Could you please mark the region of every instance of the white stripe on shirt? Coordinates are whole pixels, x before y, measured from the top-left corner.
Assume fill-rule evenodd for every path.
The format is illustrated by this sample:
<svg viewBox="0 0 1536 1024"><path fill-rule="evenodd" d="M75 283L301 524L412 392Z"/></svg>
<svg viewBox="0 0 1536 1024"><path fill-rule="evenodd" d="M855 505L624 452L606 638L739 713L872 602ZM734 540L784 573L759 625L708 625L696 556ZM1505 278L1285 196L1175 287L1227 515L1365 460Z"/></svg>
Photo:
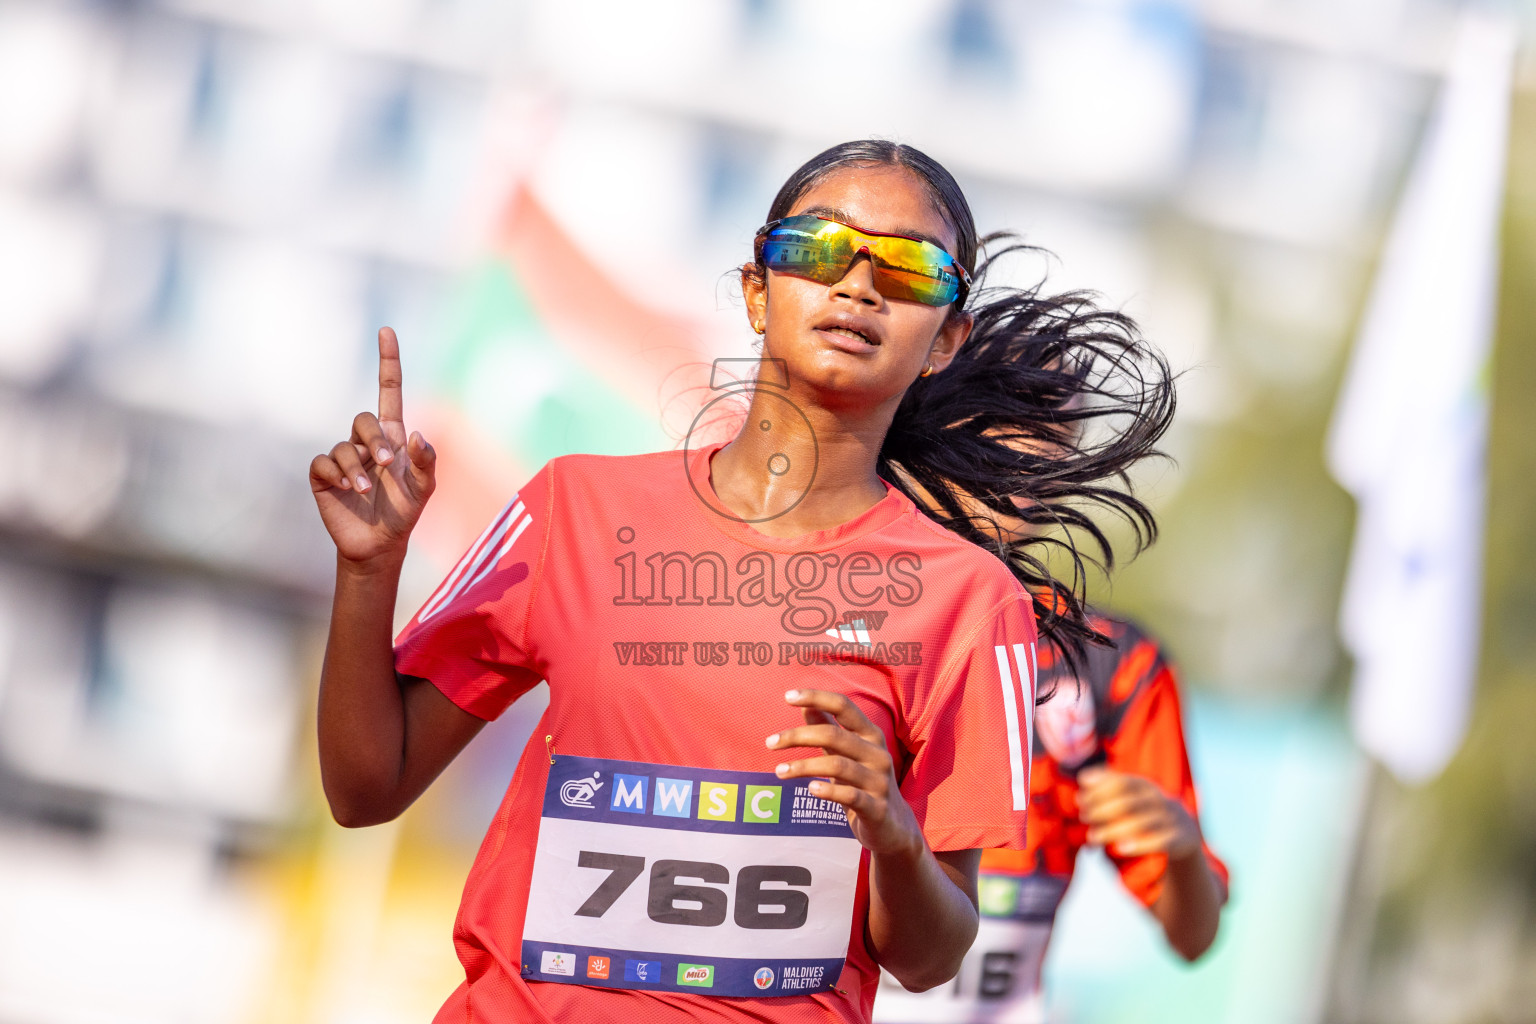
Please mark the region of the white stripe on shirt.
<svg viewBox="0 0 1536 1024"><path fill-rule="evenodd" d="M1037 681L1037 667L1036 646L1033 642L1028 645L1027 656L1025 644L1012 644L1015 662L1018 668L1023 703L1025 708L1024 748L1026 753L1026 792L1029 775L1028 770L1032 762L1033 746L1033 722Z"/></svg>
<svg viewBox="0 0 1536 1024"><path fill-rule="evenodd" d="M1009 663L1007 646L997 644L994 649L998 666L1003 696L1013 802L1013 809L1019 811L1026 810L1028 805L1028 792L1026 768L1019 727L1018 697ZM1032 716L1032 708L1025 713Z"/></svg>
<svg viewBox="0 0 1536 1024"><path fill-rule="evenodd" d="M424 608L418 617L418 621L424 623L443 609L466 588L491 552L523 510L523 503L515 498L512 504L500 519L492 534L480 546L479 553L471 560L455 585L444 591ZM503 550L490 564L494 567L503 555Z"/></svg>

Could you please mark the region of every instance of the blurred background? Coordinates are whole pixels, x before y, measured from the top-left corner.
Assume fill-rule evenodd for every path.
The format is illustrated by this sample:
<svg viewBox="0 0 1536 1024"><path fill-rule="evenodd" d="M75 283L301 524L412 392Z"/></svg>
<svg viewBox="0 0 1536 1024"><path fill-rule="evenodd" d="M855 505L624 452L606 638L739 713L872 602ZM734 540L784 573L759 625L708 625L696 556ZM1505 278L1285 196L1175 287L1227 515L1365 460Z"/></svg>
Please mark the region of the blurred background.
<svg viewBox="0 0 1536 1024"><path fill-rule="evenodd" d="M306 466L374 402L375 329L392 323L403 342L408 421L441 451L440 488L414 540L399 609L404 620L521 480L554 454L673 448L698 405L698 366L752 349L734 278L782 178L826 144L873 134L919 145L958 174L984 231L1008 227L1055 256L1004 268L1008 280L1091 288L1136 317L1183 375L1169 461L1140 480L1164 524L1161 542L1100 592L1105 605L1138 616L1171 645L1189 687L1188 726L1208 837L1232 866L1235 888L1215 950L1194 968L1178 964L1097 857L1071 892L1049 965L1053 1020L1390 1023L1536 1022L1536 402L1536 64L1526 49L1533 8L1440 0L441 0L0 0L0 813L0 1022L395 1023L426 1021L462 976L449 937L461 883L541 703L537 691L490 728L400 822L350 833L331 823L316 778L312 716L333 560L306 486ZM1383 575L1380 537L1418 539L1400 578ZM1439 580L1412 609L1394 605L1422 577Z"/></svg>

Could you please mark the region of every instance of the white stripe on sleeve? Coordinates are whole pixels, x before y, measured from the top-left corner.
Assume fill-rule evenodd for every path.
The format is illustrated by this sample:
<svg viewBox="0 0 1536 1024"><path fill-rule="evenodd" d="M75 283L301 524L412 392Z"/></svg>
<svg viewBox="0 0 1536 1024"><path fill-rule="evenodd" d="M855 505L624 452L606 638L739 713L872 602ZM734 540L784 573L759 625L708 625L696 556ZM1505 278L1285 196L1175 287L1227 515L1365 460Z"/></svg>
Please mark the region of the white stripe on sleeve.
<svg viewBox="0 0 1536 1024"><path fill-rule="evenodd" d="M518 503L518 496L514 495L512 499L487 526L423 606L422 613L427 613L440 602L441 597L451 590L474 559L479 555L483 546L492 533L502 526L513 506Z"/></svg>
<svg viewBox="0 0 1536 1024"><path fill-rule="evenodd" d="M419 616L418 621L423 623L438 613L465 590L508 529L523 511L522 501L516 501L494 532L482 546L478 554L470 563L457 583L434 600ZM498 553L496 558L489 563L493 566L500 560L502 553Z"/></svg>
<svg viewBox="0 0 1536 1024"><path fill-rule="evenodd" d="M532 522L531 513L524 516L493 557L485 565L469 582L465 587L466 591L474 586L490 574L511 549L520 535Z"/></svg>
<svg viewBox="0 0 1536 1024"><path fill-rule="evenodd" d="M1036 645L1032 642L1028 646L1027 655L1025 644L1012 644L1014 659L1017 666L1025 711L1025 721L1024 740L1026 755L1026 783L1028 779L1028 766L1032 763L1033 745L1033 723L1037 677Z"/></svg>
<svg viewBox="0 0 1536 1024"><path fill-rule="evenodd" d="M1013 810L1026 810L1028 805L1028 788L1024 756L1021 746L1019 723L1018 697L1008 659L1008 651L1006 645L996 645L994 649L998 666L1003 695L1005 726L1008 747Z"/></svg>

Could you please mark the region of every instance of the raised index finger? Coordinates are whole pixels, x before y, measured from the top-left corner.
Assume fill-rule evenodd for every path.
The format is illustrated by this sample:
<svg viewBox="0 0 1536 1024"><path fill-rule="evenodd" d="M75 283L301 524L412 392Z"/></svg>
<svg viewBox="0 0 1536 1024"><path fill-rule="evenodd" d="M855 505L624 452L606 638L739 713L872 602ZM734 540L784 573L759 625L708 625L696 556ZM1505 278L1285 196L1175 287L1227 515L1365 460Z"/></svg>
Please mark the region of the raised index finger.
<svg viewBox="0 0 1536 1024"><path fill-rule="evenodd" d="M381 425L394 423L400 427L400 440L404 438L403 423L402 375L397 336L391 327L385 326L378 332L379 362L379 384L378 417Z"/></svg>

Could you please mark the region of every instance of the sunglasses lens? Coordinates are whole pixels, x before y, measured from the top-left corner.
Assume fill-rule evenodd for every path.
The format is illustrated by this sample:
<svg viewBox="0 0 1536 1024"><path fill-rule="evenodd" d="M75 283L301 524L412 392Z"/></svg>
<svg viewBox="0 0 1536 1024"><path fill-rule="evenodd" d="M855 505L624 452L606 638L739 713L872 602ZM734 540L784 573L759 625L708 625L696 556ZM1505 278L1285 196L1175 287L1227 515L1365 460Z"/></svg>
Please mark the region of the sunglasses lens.
<svg viewBox="0 0 1536 1024"><path fill-rule="evenodd" d="M876 288L886 297L941 306L956 300L961 281L952 268L952 258L942 249L930 243L902 237L867 235L841 224L812 216L784 218L762 241L762 259L768 268L830 285L842 279L858 252L868 250L874 267Z"/></svg>
<svg viewBox="0 0 1536 1024"><path fill-rule="evenodd" d="M792 217L784 220L768 234L763 244L763 260L770 269L811 279L824 284L832 284L843 277L852 261L855 251L853 231L841 225L814 217Z"/></svg>
<svg viewBox="0 0 1536 1024"><path fill-rule="evenodd" d="M930 243L902 238L880 238L881 246L872 249L875 257L877 288L889 298L913 300L936 306L945 305L955 300L959 290L960 279L949 269L952 261L948 254Z"/></svg>

